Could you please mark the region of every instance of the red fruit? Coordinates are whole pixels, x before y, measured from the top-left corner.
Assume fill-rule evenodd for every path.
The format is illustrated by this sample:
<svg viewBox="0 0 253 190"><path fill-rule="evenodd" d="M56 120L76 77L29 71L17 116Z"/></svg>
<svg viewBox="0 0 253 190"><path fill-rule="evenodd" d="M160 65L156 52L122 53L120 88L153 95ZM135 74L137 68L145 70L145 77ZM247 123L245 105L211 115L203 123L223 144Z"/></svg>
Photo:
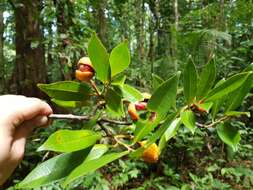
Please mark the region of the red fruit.
<svg viewBox="0 0 253 190"><path fill-rule="evenodd" d="M141 111L142 110L146 110L147 104L146 102L138 102L140 103L135 103L135 106L136 110Z"/></svg>
<svg viewBox="0 0 253 190"><path fill-rule="evenodd" d="M84 57L79 60L77 65L78 69L75 73L76 79L81 80L79 81L84 81L89 82L92 78L93 77L95 72L94 71L92 64L89 58L90 57Z"/></svg>

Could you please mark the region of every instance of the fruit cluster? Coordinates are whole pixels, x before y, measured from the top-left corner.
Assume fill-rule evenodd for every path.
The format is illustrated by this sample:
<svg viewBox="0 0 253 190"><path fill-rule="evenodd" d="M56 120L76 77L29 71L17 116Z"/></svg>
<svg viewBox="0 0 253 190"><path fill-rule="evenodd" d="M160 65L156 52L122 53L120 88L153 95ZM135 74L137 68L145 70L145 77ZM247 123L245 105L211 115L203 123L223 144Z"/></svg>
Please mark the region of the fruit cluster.
<svg viewBox="0 0 253 190"><path fill-rule="evenodd" d="M79 81L90 82L93 77L95 73L93 66L89 57L83 57L78 61L77 66L77 70L75 71L75 75L76 79L81 80ZM137 121L139 120L139 116L138 112L147 110L147 105L149 98L150 100L151 95L147 93L143 93L143 101L138 102L134 103L129 103L128 108L128 113L130 117L133 121ZM159 155L159 150L158 146L154 143L153 143L143 151L142 156L141 156L144 161L150 163L154 163L158 161ZM156 117L156 113L152 112L151 113L150 118L149 116L150 121L154 121ZM146 141L143 141L138 143L142 146L146 145Z"/></svg>

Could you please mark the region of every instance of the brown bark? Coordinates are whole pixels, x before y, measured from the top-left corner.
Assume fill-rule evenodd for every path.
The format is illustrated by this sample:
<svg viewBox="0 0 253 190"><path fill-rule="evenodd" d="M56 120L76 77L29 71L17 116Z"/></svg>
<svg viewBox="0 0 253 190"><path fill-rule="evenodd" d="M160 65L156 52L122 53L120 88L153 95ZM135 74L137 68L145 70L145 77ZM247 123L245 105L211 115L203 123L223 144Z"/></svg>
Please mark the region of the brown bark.
<svg viewBox="0 0 253 190"><path fill-rule="evenodd" d="M61 37L61 40L58 47L60 52L59 60L60 68L61 68L62 80L72 80L72 67L71 69L68 65L68 60L67 56L65 52L68 46L71 45L71 40L69 39L68 32L69 28L73 25L72 20L73 13L72 4L73 2L69 0L55 0L54 3L57 10L57 15L56 13L57 21L57 27L58 33ZM65 9L65 7L67 4L67 9Z"/></svg>
<svg viewBox="0 0 253 190"><path fill-rule="evenodd" d="M4 29L3 14L3 10L0 9L0 94L3 94L5 90L5 85L4 68L4 63L3 46L4 41L3 37Z"/></svg>
<svg viewBox="0 0 253 190"><path fill-rule="evenodd" d="M39 83L46 83L46 68L44 56L44 51L43 46L41 42L43 37L42 32L40 28L40 22L39 18L40 10L40 0L28 0L24 1L20 0L16 0L14 4L19 5L15 7L16 39L15 38L16 48L16 57L15 70L13 74L13 79L14 85L12 89L11 88L12 93L16 93L21 94L28 96L32 96L41 97L41 91L35 86Z"/></svg>
<svg viewBox="0 0 253 190"><path fill-rule="evenodd" d="M107 23L105 13L106 6L107 0L92 0L93 12L94 17L97 23L96 24L96 31L98 34L98 36L102 42L105 46L105 47L109 48L109 43L107 37Z"/></svg>

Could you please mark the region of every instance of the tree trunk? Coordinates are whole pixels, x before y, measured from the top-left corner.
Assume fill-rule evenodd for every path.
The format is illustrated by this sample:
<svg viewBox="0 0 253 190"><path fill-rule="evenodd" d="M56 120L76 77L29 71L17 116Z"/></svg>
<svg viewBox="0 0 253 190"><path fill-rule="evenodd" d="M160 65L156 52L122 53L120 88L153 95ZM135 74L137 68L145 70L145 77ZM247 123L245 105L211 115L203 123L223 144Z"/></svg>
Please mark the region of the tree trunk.
<svg viewBox="0 0 253 190"><path fill-rule="evenodd" d="M3 46L4 41L3 37L4 29L3 14L3 10L1 8L0 11L0 94L3 94L5 90L5 84L4 69L5 71L4 63Z"/></svg>
<svg viewBox="0 0 253 190"><path fill-rule="evenodd" d="M107 48L109 48L109 43L107 37L107 22L105 12L107 0L91 0L93 9L93 14L96 21L96 31L98 34L98 36L102 42L105 46Z"/></svg>
<svg viewBox="0 0 253 190"><path fill-rule="evenodd" d="M57 19L57 27L58 33L61 39L58 46L60 54L59 59L60 69L61 67L62 80L72 80L72 68L69 67L68 62L68 56L66 52L67 47L72 44L71 43L68 34L69 27L72 25L72 21L71 17L74 13L69 14L71 13L70 7L72 4L73 3L69 1L71 0L56 0L54 1L57 11L56 15ZM65 8L67 5L67 9Z"/></svg>
<svg viewBox="0 0 253 190"><path fill-rule="evenodd" d="M177 43L177 37L178 29L179 19L178 4L178 0L174 0L174 18L175 16L174 26L171 26L171 53L174 66L174 71L177 71L178 64L177 57L177 53L178 55L177 50L178 52L177 48L178 44Z"/></svg>
<svg viewBox="0 0 253 190"><path fill-rule="evenodd" d="M41 91L35 86L39 83L46 83L46 68L44 56L44 51L42 41L43 36L40 27L39 15L40 13L40 0L28 0L24 1L20 0L16 0L14 4L20 6L16 6L15 10L16 38L15 42L16 44L16 57L15 70L13 76L14 87L12 92L28 96L32 96L41 97Z"/></svg>

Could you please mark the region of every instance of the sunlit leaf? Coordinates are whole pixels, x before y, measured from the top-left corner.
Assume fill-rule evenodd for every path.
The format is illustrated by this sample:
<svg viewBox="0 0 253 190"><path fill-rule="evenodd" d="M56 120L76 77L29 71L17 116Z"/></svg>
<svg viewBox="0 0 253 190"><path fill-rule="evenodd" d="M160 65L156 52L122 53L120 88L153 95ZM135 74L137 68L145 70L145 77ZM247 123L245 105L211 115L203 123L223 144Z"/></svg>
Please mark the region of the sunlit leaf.
<svg viewBox="0 0 253 190"><path fill-rule="evenodd" d="M90 58L95 71L96 71L96 78L103 82L103 83L108 82L109 76L109 67L110 69L109 62L109 56L106 49L95 33L94 33L91 38L88 45L88 54Z"/></svg>
<svg viewBox="0 0 253 190"><path fill-rule="evenodd" d="M251 72L247 72L245 73L241 73L233 76L229 78L224 82L220 85L211 90L204 99L206 102L209 101L213 101L223 97L227 95L240 87L251 74L252 76L252 73Z"/></svg>
<svg viewBox="0 0 253 190"><path fill-rule="evenodd" d="M111 75L112 77L119 73L123 71L129 66L130 62L130 53L128 48L128 44L126 40L115 47L112 51L110 55L109 62L110 60L111 71Z"/></svg>
<svg viewBox="0 0 253 190"><path fill-rule="evenodd" d="M181 119L180 118L176 118L170 125L162 136L159 142L159 145L158 146L160 151L161 151L165 148L167 141L168 141L173 137L175 136L179 127L181 123Z"/></svg>
<svg viewBox="0 0 253 190"><path fill-rule="evenodd" d="M44 144L39 147L37 151L48 150L62 152L71 152L83 149L88 147L96 143L96 141L100 139L101 138L101 134L94 132L90 130L59 130L51 135Z"/></svg>

